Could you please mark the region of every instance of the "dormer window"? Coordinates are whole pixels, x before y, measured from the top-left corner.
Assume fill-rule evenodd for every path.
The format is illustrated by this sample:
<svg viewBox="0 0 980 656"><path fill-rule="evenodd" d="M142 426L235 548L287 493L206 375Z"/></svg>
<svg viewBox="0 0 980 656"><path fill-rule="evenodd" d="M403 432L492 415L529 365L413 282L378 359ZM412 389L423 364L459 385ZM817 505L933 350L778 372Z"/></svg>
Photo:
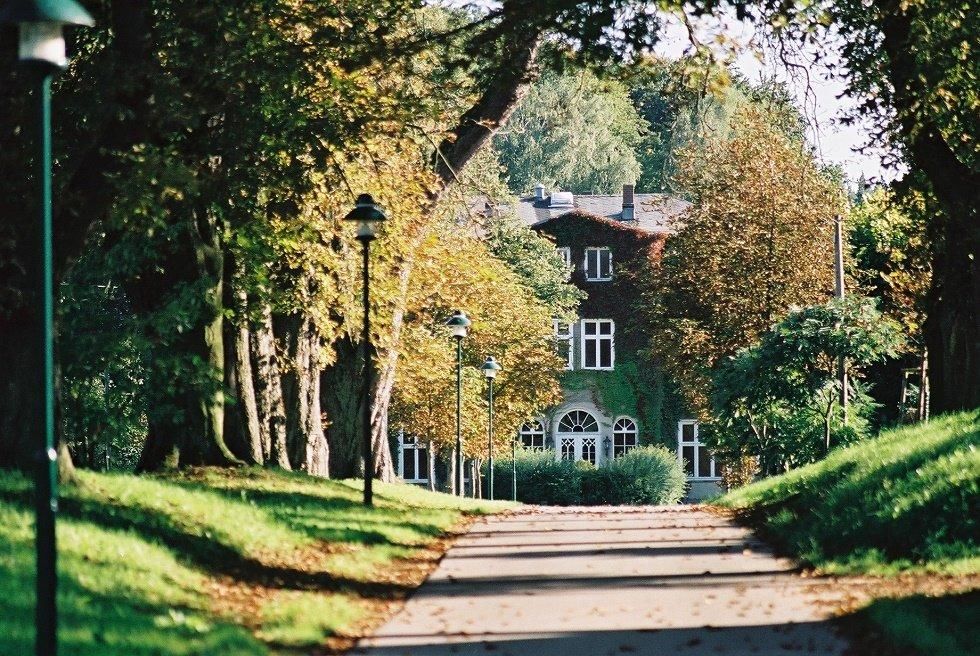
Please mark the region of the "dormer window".
<svg viewBox="0 0 980 656"><path fill-rule="evenodd" d="M572 192L553 192L550 198L549 206L552 208L574 208L574 196Z"/></svg>
<svg viewBox="0 0 980 656"><path fill-rule="evenodd" d="M596 281L608 281L612 280L612 259L610 249L606 247L585 248L585 255L584 264L586 280L591 282Z"/></svg>

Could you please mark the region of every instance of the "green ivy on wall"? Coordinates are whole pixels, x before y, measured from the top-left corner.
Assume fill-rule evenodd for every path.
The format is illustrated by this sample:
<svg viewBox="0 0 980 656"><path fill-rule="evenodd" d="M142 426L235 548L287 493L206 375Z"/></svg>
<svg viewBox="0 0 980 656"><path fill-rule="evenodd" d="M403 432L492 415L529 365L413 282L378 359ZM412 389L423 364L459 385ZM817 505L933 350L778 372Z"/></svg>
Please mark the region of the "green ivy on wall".
<svg viewBox="0 0 980 656"><path fill-rule="evenodd" d="M674 447L677 421L685 416L681 398L665 378L662 371L652 363L632 360L617 359L614 371L599 371L579 370L565 372L562 379L563 388L574 391L589 391L594 401L609 417L630 416L639 422L639 440L641 444L659 444Z"/></svg>

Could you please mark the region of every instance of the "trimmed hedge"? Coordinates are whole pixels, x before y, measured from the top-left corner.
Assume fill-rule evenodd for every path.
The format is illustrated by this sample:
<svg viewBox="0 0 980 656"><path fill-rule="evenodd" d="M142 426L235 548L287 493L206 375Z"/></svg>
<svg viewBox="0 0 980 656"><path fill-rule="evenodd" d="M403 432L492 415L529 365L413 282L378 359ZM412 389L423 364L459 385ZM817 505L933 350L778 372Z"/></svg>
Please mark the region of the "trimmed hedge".
<svg viewBox="0 0 980 656"><path fill-rule="evenodd" d="M597 468L586 463L557 460L554 450L539 451L519 450L517 457L517 498L520 502L542 505L651 505L677 503L685 492L686 478L673 452L661 447L638 447L607 464ZM510 499L512 494L512 460L496 460L494 468L494 490L496 499Z"/></svg>

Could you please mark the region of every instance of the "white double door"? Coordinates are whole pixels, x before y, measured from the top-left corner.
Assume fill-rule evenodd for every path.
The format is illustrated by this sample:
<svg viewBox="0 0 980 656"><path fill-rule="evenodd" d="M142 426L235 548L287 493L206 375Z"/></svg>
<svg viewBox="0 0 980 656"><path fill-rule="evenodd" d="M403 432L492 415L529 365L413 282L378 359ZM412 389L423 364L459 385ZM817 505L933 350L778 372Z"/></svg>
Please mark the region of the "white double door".
<svg viewBox="0 0 980 656"><path fill-rule="evenodd" d="M580 461L580 460L589 462L594 465L598 465L600 438L599 434L581 433L558 433L556 441L558 458L562 460Z"/></svg>

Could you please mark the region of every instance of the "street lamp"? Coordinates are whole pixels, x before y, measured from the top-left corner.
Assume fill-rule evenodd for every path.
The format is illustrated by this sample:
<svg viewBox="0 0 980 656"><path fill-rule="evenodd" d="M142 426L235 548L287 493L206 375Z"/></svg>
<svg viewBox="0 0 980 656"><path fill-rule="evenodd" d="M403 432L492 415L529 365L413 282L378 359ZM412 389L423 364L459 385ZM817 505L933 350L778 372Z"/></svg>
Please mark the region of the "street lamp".
<svg viewBox="0 0 980 656"><path fill-rule="evenodd" d="M488 413L488 472L489 496L490 500L494 500L494 479L493 446L493 392L494 380L501 367L497 362L493 356L488 356L484 364L480 367L488 383L488 398L489 402Z"/></svg>
<svg viewBox="0 0 980 656"><path fill-rule="evenodd" d="M357 199L355 208L345 216L345 220L358 222L357 239L362 243L363 261L363 329L362 340L364 347L364 377L362 395L363 417L363 443L364 479L363 504L370 507L373 503L373 491L372 487L374 463L372 444L372 430L371 421L372 403L371 398L373 371L370 325L369 277L370 257L370 242L375 239L377 226L387 218L385 214L369 194L360 194Z"/></svg>
<svg viewBox="0 0 980 656"><path fill-rule="evenodd" d="M41 314L36 319L41 345L42 362L37 374L35 394L43 402L41 424L43 441L38 444L35 481L37 586L35 653L39 656L55 656L57 649L57 559L55 529L57 506L57 454L55 437L54 362L53 350L54 326L51 153L51 81L55 73L67 65L66 49L63 31L65 25L93 25L94 21L85 9L72 0L10 0L0 11L0 25L16 25L19 29L18 60L36 77L36 135L38 151L36 179L39 197L39 223L30 227L30 234L26 236L39 260L32 274L37 298L41 300Z"/></svg>
<svg viewBox="0 0 980 656"><path fill-rule="evenodd" d="M456 455L456 490L458 496L463 496L463 461L461 431L461 416L462 404L461 400L462 386L461 372L462 368L462 341L467 335L467 330L471 322L464 312L457 309L446 323L451 329L452 335L456 341Z"/></svg>

